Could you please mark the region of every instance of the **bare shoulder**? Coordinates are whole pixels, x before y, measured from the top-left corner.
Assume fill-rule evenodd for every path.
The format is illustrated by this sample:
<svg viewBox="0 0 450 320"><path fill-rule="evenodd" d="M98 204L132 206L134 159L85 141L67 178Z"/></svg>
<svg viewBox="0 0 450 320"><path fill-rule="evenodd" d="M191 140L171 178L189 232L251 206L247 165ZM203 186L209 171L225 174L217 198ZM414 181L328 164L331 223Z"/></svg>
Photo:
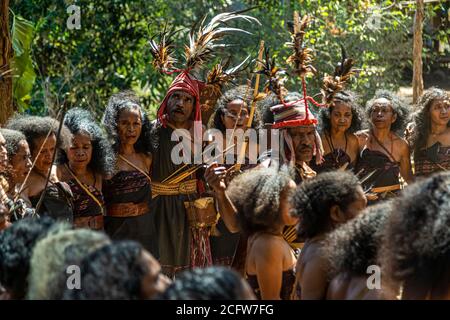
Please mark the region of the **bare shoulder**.
<svg viewBox="0 0 450 320"><path fill-rule="evenodd" d="M274 237L269 235L262 235L255 239L253 245L253 250L263 257L279 257L284 255L283 249L285 240L281 238Z"/></svg>
<svg viewBox="0 0 450 320"><path fill-rule="evenodd" d="M349 144L354 146L359 144L359 140L357 135L353 133L351 133L347 135L348 140Z"/></svg>
<svg viewBox="0 0 450 320"><path fill-rule="evenodd" d="M393 134L393 137L394 147L398 149L403 152L409 152L409 145L405 139L403 138L402 138L396 134Z"/></svg>
<svg viewBox="0 0 450 320"><path fill-rule="evenodd" d="M327 294L326 299L329 300L345 300L346 298L347 289L348 285L348 280L344 278L343 274L337 274L331 281L327 289Z"/></svg>

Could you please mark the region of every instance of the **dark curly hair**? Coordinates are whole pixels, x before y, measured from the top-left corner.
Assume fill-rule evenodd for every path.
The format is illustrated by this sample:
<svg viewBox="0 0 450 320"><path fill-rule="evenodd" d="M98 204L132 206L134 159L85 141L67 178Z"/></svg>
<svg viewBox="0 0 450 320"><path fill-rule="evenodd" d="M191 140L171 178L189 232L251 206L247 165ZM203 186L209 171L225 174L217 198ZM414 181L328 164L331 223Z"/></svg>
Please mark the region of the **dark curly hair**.
<svg viewBox="0 0 450 320"><path fill-rule="evenodd" d="M409 120L410 116L409 117L410 110L405 102L401 99L394 93L390 91L386 90L377 90L373 98L366 103L366 116L370 123L372 109L375 101L380 98L384 98L390 101L393 111L397 116L396 120L391 126L391 130L400 136L404 136L404 131Z"/></svg>
<svg viewBox="0 0 450 320"><path fill-rule="evenodd" d="M380 246L385 223L391 211L392 205L390 201L385 201L369 207L353 220L339 227L327 236L325 243L324 252L330 266L329 275L331 279L339 274L344 274L350 276L363 276L367 274L367 267L377 263L377 254Z"/></svg>
<svg viewBox="0 0 450 320"><path fill-rule="evenodd" d="M6 128L19 131L23 133L28 143L31 153L37 152L40 146L35 145L35 140L41 138L45 138L49 132L52 132L56 137L58 132L59 121L50 117L44 117L24 115L17 115L7 122ZM70 132L64 124L62 128L59 141L56 147L60 149L65 149L69 146L72 137Z"/></svg>
<svg viewBox="0 0 450 320"><path fill-rule="evenodd" d="M104 246L91 253L83 259L80 269L81 275L81 290L66 290L62 299L69 300L135 300L142 299L142 280L148 272L148 267L143 263L142 256L143 248L139 243L132 241L118 241Z"/></svg>
<svg viewBox="0 0 450 320"><path fill-rule="evenodd" d="M8 291L14 299L24 299L28 288L28 277L30 270L30 262L33 250L36 244L40 239L44 238L55 224L54 220L48 217L43 217L39 219L31 218L25 218L15 223L10 227L0 233L0 282Z"/></svg>
<svg viewBox="0 0 450 320"><path fill-rule="evenodd" d="M244 299L244 291L243 280L238 273L228 268L222 267L214 266L207 268L198 268L183 272L166 290L159 298L165 300L240 300Z"/></svg>
<svg viewBox="0 0 450 320"><path fill-rule="evenodd" d="M249 235L257 232L270 230L279 218L279 213L281 193L285 190L292 178L292 173L288 171L288 167L283 167L279 170L273 167L268 168L257 168L246 171L232 180L227 190L227 193L238 212L238 216L241 230Z"/></svg>
<svg viewBox="0 0 450 320"><path fill-rule="evenodd" d="M137 109L140 111L141 115L142 127L141 134L134 147L135 147L136 152L147 153L152 153L152 146L150 141L151 135L151 125L145 111L141 106L138 98L133 91L123 91L111 96L105 109L102 121L111 141L114 152L118 152L120 144L120 140L117 128L117 123L119 118L120 112L124 110Z"/></svg>
<svg viewBox="0 0 450 320"><path fill-rule="evenodd" d="M414 132L412 138L412 143L410 144L414 146L414 151L415 157L419 151L426 146L428 137L431 132L431 123L430 108L435 100L444 99L450 99L450 98L446 91L435 87L434 87L427 90L420 98L418 102L416 107L416 111L413 116L414 124ZM447 124L447 127L450 127L450 120Z"/></svg>
<svg viewBox="0 0 450 320"><path fill-rule="evenodd" d="M271 112L271 107L281 104L281 102L278 98L274 93L270 92L269 94L265 96L262 100L258 101L257 104L258 109L260 109L262 114L262 119L263 125L272 125L274 122L274 115L272 111Z"/></svg>
<svg viewBox="0 0 450 320"><path fill-rule="evenodd" d="M352 118L351 125L347 131L347 132L352 133L359 131L362 127L364 116L362 108L358 102L358 96L354 93L350 91L343 91L337 93L333 99L335 102L339 102L343 103L347 105L351 108ZM321 131L331 132L331 113L333 109L334 105L333 103L329 108L322 108L319 113L319 118Z"/></svg>
<svg viewBox="0 0 450 320"><path fill-rule="evenodd" d="M299 230L298 235L302 238L311 238L322 233L327 231L331 224L330 211L333 205L338 205L341 210L345 211L350 204L356 200L356 196L357 188L361 186L359 180L353 173L345 171L336 171L332 172L327 172L319 174L316 178L307 181L298 186L293 198L293 203L294 209L300 218Z"/></svg>
<svg viewBox="0 0 450 320"><path fill-rule="evenodd" d="M382 268L384 287L393 292L397 292L402 282L404 291L414 295L413 299L423 299L431 292L431 298L445 297L450 287L450 173L443 171L408 187L400 198L394 203L392 212L386 224L386 228L380 252L379 258Z"/></svg>
<svg viewBox="0 0 450 320"><path fill-rule="evenodd" d="M79 133L86 133L90 136L92 145L92 158L89 164L90 168L96 173L106 176L113 173L115 162L115 155L108 140L102 130L97 124L89 111L78 108L75 108L68 111L64 119L64 123L74 136ZM68 161L65 151L61 151L61 156L58 160L58 163L63 164L68 162Z"/></svg>
<svg viewBox="0 0 450 320"><path fill-rule="evenodd" d="M228 90L221 96L216 105L214 114L211 118L209 127L217 129L224 133L225 133L226 129L222 120L222 115L223 117L227 108L228 104L234 100L239 99L245 102L249 112L253 98L253 93L252 89L246 85L241 86L235 87ZM252 124L252 129L259 129L261 125L261 117L258 108L255 108L255 113Z"/></svg>

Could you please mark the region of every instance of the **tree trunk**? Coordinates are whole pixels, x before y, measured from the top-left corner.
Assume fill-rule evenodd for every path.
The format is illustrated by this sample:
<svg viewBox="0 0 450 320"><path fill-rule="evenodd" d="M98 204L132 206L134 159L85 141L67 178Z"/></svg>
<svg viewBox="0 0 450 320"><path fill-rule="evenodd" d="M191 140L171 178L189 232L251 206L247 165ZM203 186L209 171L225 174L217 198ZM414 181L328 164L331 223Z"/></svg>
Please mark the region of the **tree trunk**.
<svg viewBox="0 0 450 320"><path fill-rule="evenodd" d="M1 0L0 9L0 75L11 69L10 68L10 60L12 56L12 49L10 36L9 19L9 0ZM12 82L11 73L7 73L6 75L0 78L0 125L6 122L13 112L12 89Z"/></svg>
<svg viewBox="0 0 450 320"><path fill-rule="evenodd" d="M423 30L424 8L424 0L417 0L417 6L415 15L414 28L414 33L413 56L413 103L417 103L418 99L422 94L424 89L423 78L423 65L422 58L423 40L422 36Z"/></svg>

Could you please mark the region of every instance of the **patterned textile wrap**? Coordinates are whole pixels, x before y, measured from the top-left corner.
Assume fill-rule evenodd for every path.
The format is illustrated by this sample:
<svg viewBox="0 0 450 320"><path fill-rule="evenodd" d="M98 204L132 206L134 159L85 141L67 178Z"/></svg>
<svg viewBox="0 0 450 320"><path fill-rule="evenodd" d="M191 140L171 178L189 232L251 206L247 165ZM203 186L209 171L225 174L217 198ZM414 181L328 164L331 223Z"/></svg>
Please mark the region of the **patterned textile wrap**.
<svg viewBox="0 0 450 320"><path fill-rule="evenodd" d="M426 149L421 150L415 158L415 176L428 176L436 172L442 171L446 171L450 169L450 147L444 147L438 142L432 146Z"/></svg>
<svg viewBox="0 0 450 320"><path fill-rule="evenodd" d="M191 201L184 202L192 235L191 240L191 267L206 267L212 265L212 257L209 237L211 228L216 225L219 217L218 213L216 211L213 197L204 197Z"/></svg>

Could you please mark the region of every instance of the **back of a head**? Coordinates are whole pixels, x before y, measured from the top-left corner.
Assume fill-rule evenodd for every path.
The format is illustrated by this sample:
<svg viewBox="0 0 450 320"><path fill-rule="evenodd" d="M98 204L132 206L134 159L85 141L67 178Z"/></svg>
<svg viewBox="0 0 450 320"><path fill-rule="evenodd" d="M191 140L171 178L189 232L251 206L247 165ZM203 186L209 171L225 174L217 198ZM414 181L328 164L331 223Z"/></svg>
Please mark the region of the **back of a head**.
<svg viewBox="0 0 450 320"><path fill-rule="evenodd" d="M240 226L243 231L249 234L260 231L263 231L272 228L274 223L279 219L279 212L281 195L292 179L288 167L283 167L279 170L273 167L268 168L256 168L245 172L233 179L228 188L227 193L236 209L239 213Z"/></svg>
<svg viewBox="0 0 450 320"><path fill-rule="evenodd" d="M66 230L50 236L38 242L34 249L31 261L30 281L28 295L28 299L36 299L47 300L60 299L65 288L68 275L66 272L69 265L79 265L84 257L93 251L109 242L109 238L103 233L85 229L77 229L75 230Z"/></svg>
<svg viewBox="0 0 450 320"><path fill-rule="evenodd" d="M350 204L356 200L358 187L361 188L358 178L350 172L335 171L320 174L315 178L305 182L298 186L293 199L293 203L294 209L300 217L299 236L303 238L311 238L327 231L331 223L330 212L332 206L337 205L341 210L345 211Z"/></svg>
<svg viewBox="0 0 450 320"><path fill-rule="evenodd" d="M136 300L142 298L142 280L148 271L141 258L144 250L140 244L133 241L121 241L108 244L87 255L83 260L81 264L81 288L77 290L66 289L63 295L63 299L68 300Z"/></svg>
<svg viewBox="0 0 450 320"><path fill-rule="evenodd" d="M15 223L10 227L0 233L0 282L8 291L11 296L15 299L23 299L26 295L28 284L27 278L30 270L30 262L33 250L37 242L51 232L52 228L56 228L56 224L54 220L48 217L44 217L37 219L29 217L21 220Z"/></svg>
<svg viewBox="0 0 450 320"><path fill-rule="evenodd" d="M360 216L350 221L336 229L328 235L324 249L325 254L331 268L330 273L330 278L340 274L359 276L363 276L367 275L367 268L371 265L377 264L377 254L380 246L385 223L391 212L392 202L386 201L367 208Z"/></svg>
<svg viewBox="0 0 450 320"><path fill-rule="evenodd" d="M395 294L403 282L403 299L425 299L427 296L432 299L439 299L450 294L450 234L449 230L450 222L450 173L445 172L436 174L426 179L409 186L404 192L402 196L395 201L392 212L387 223L379 258L383 271L383 286Z"/></svg>
<svg viewBox="0 0 450 320"><path fill-rule="evenodd" d="M186 271L180 275L164 293L160 298L166 300L239 300L248 299L246 292L245 283L241 276L234 271L230 269L222 267L211 267L207 268L199 268L192 270Z"/></svg>

